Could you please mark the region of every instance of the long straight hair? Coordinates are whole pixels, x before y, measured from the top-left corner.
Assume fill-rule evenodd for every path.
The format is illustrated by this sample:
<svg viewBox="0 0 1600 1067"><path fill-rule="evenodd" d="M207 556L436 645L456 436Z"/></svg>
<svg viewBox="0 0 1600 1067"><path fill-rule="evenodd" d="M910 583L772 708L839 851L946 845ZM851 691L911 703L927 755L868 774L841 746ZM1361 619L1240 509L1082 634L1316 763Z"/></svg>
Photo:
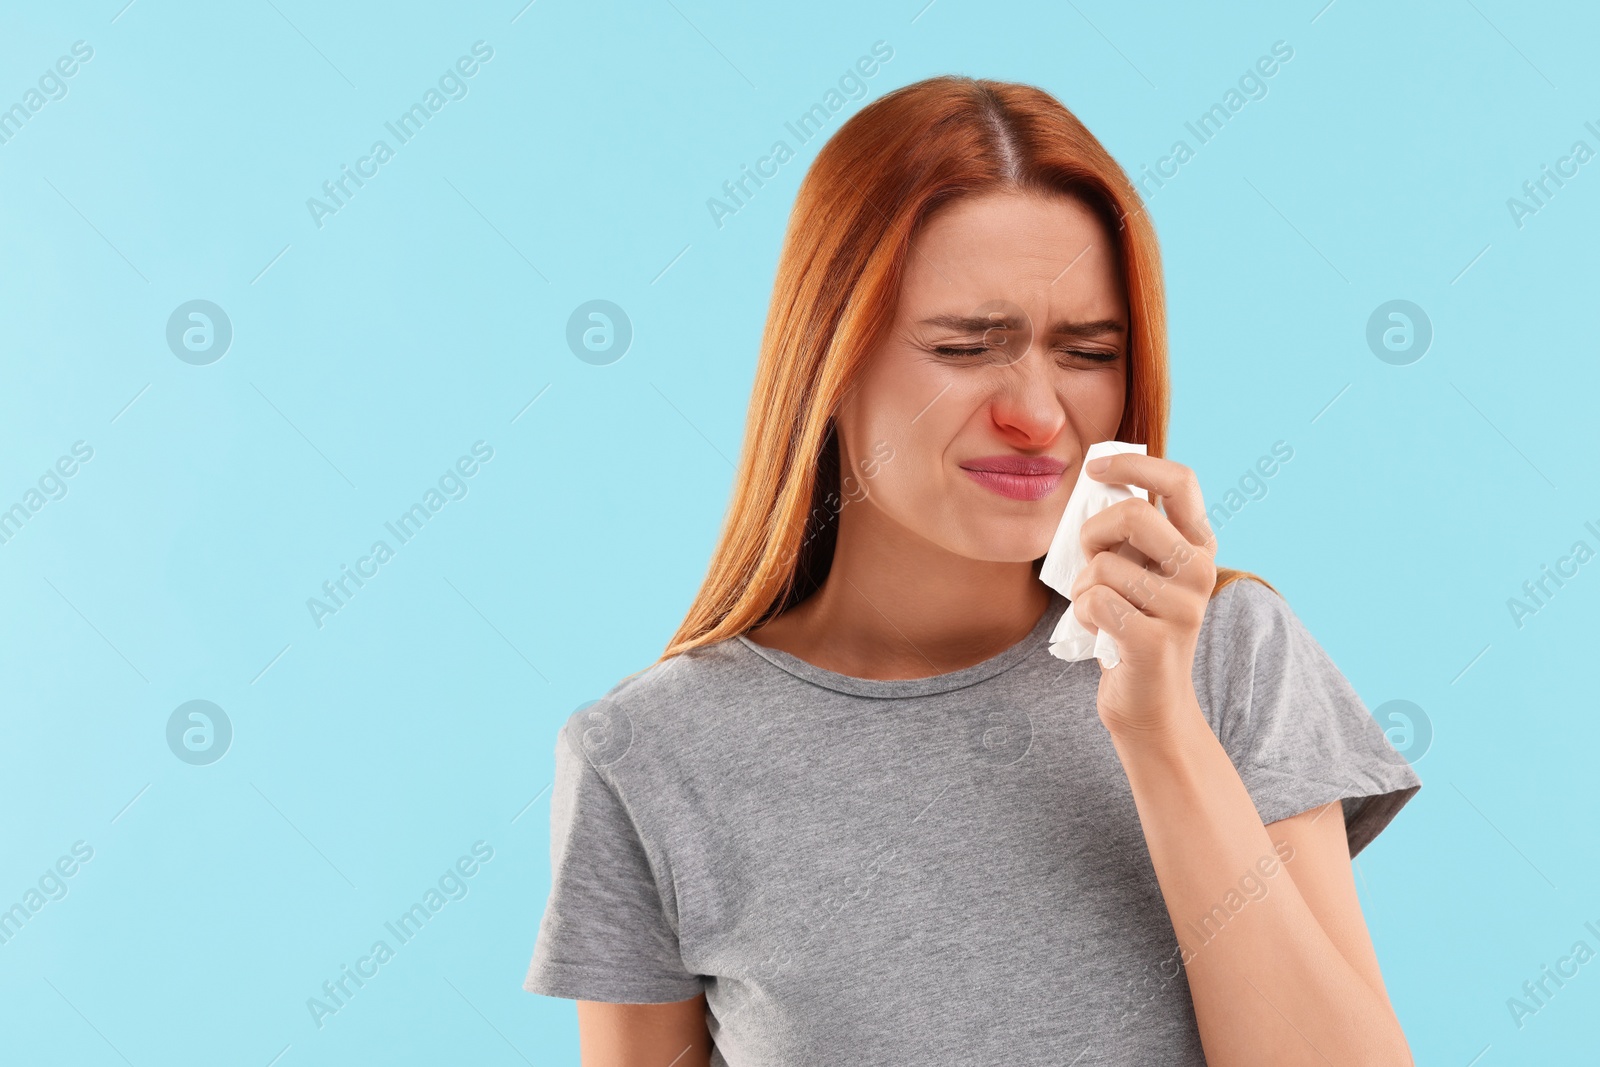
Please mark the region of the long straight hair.
<svg viewBox="0 0 1600 1067"><path fill-rule="evenodd" d="M1073 195L1094 211L1114 238L1128 302L1131 330L1125 408L1114 439L1146 444L1147 455L1164 456L1169 400L1165 305L1157 236L1134 185L1101 143L1056 98L1033 86L947 74L900 87L861 109L824 144L802 180L787 227L762 339L732 498L703 585L661 659L749 631L809 596L826 578L834 550L841 477L833 417L893 323L911 238L934 211L959 199L1006 190ZM1212 596L1232 580L1258 575L1220 567Z"/></svg>

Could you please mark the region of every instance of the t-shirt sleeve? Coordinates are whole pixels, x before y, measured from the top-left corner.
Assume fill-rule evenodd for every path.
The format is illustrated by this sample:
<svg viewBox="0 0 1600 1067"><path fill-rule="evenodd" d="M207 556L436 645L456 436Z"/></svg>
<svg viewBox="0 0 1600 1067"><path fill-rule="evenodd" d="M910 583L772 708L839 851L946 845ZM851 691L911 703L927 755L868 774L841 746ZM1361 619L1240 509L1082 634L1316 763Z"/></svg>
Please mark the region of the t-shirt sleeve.
<svg viewBox="0 0 1600 1067"><path fill-rule="evenodd" d="M1260 582L1241 577L1217 594L1218 624L1207 636L1213 723L1265 825L1341 799L1352 859L1379 833L1423 785L1411 766L1394 746L1350 684L1279 594Z"/></svg>
<svg viewBox="0 0 1600 1067"><path fill-rule="evenodd" d="M551 800L551 888L523 989L547 996L616 1003L667 1003L693 998L704 990L700 977L687 971L681 959L676 923L664 905L658 882L632 817L577 742L580 725L570 719L558 734Z"/></svg>

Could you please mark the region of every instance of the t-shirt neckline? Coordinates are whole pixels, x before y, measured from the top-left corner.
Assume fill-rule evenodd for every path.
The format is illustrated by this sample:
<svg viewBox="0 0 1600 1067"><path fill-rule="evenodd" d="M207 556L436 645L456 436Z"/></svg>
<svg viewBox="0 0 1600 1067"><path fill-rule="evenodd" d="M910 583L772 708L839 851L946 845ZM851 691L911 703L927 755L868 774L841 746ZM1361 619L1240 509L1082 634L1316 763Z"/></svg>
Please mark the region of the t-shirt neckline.
<svg viewBox="0 0 1600 1067"><path fill-rule="evenodd" d="M1048 605L1029 633L1017 642L991 657L963 669L915 679L865 679L836 672L817 666L790 653L756 643L744 634L735 635L739 643L774 666L802 680L821 687L852 695L880 698L920 697L951 691L986 680L1015 665L1048 645L1050 635L1070 604L1067 598L1052 588Z"/></svg>

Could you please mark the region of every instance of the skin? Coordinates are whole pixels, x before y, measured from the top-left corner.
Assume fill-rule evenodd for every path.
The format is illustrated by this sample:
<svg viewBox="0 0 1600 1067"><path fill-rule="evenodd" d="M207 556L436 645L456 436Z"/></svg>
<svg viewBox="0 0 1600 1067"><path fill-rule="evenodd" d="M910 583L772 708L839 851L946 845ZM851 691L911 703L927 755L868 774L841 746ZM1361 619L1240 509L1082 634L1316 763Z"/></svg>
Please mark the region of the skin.
<svg viewBox="0 0 1600 1067"><path fill-rule="evenodd" d="M1047 609L1050 593L1032 564L1046 553L1089 444L1114 438L1126 398L1128 314L1111 236L1087 207L1068 197L1001 192L956 202L934 216L914 239L892 330L837 416L842 472L856 475L864 491L846 489L831 572L818 592L747 636L827 669L861 678L910 679L954 671L997 655L1027 634ZM1215 575L1215 547L1195 473L1168 458L1118 454L1093 478L1147 488L1156 501L1125 500L1088 519L1080 535L1089 562L1071 591L1072 610L1087 629L1115 632L1123 662L1100 674L1097 708L1125 770L1185 965L1207 1061L1230 1067L1412 1063L1407 1043L1388 999L1356 893L1339 802L1264 826L1230 758L1206 722L1191 681L1194 653ZM704 998L667 1005L578 1004L584 1066L708 1063ZM975 482L958 464L997 453L1055 457L1068 465L1056 488L1037 501L1010 500ZM1195 929L1247 876L1266 886L1208 940ZM924 322L937 315L969 316L992 309L1017 314L1021 329L963 331ZM1085 336L1054 335L1048 327L1063 322L1109 324ZM985 351L964 356L937 351L952 346Z"/></svg>

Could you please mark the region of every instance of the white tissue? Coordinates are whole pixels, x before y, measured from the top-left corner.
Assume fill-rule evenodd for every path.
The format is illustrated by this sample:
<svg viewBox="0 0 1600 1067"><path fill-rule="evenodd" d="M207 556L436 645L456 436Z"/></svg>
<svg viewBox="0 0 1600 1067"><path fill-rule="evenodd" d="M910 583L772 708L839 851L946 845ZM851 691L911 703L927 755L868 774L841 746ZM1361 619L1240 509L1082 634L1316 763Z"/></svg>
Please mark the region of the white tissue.
<svg viewBox="0 0 1600 1067"><path fill-rule="evenodd" d="M1149 500L1148 491L1140 487L1096 481L1087 474L1086 467L1090 460L1119 453L1147 454L1146 445L1115 441L1093 443L1087 451L1076 482L1041 568L1040 577L1044 583L1068 597L1072 583L1087 563L1080 541L1081 527L1088 518L1114 503L1131 498ZM1051 634L1049 652L1062 660L1080 661L1094 655L1107 669L1120 663L1120 655L1113 637L1106 630L1093 634L1079 622L1070 605Z"/></svg>

